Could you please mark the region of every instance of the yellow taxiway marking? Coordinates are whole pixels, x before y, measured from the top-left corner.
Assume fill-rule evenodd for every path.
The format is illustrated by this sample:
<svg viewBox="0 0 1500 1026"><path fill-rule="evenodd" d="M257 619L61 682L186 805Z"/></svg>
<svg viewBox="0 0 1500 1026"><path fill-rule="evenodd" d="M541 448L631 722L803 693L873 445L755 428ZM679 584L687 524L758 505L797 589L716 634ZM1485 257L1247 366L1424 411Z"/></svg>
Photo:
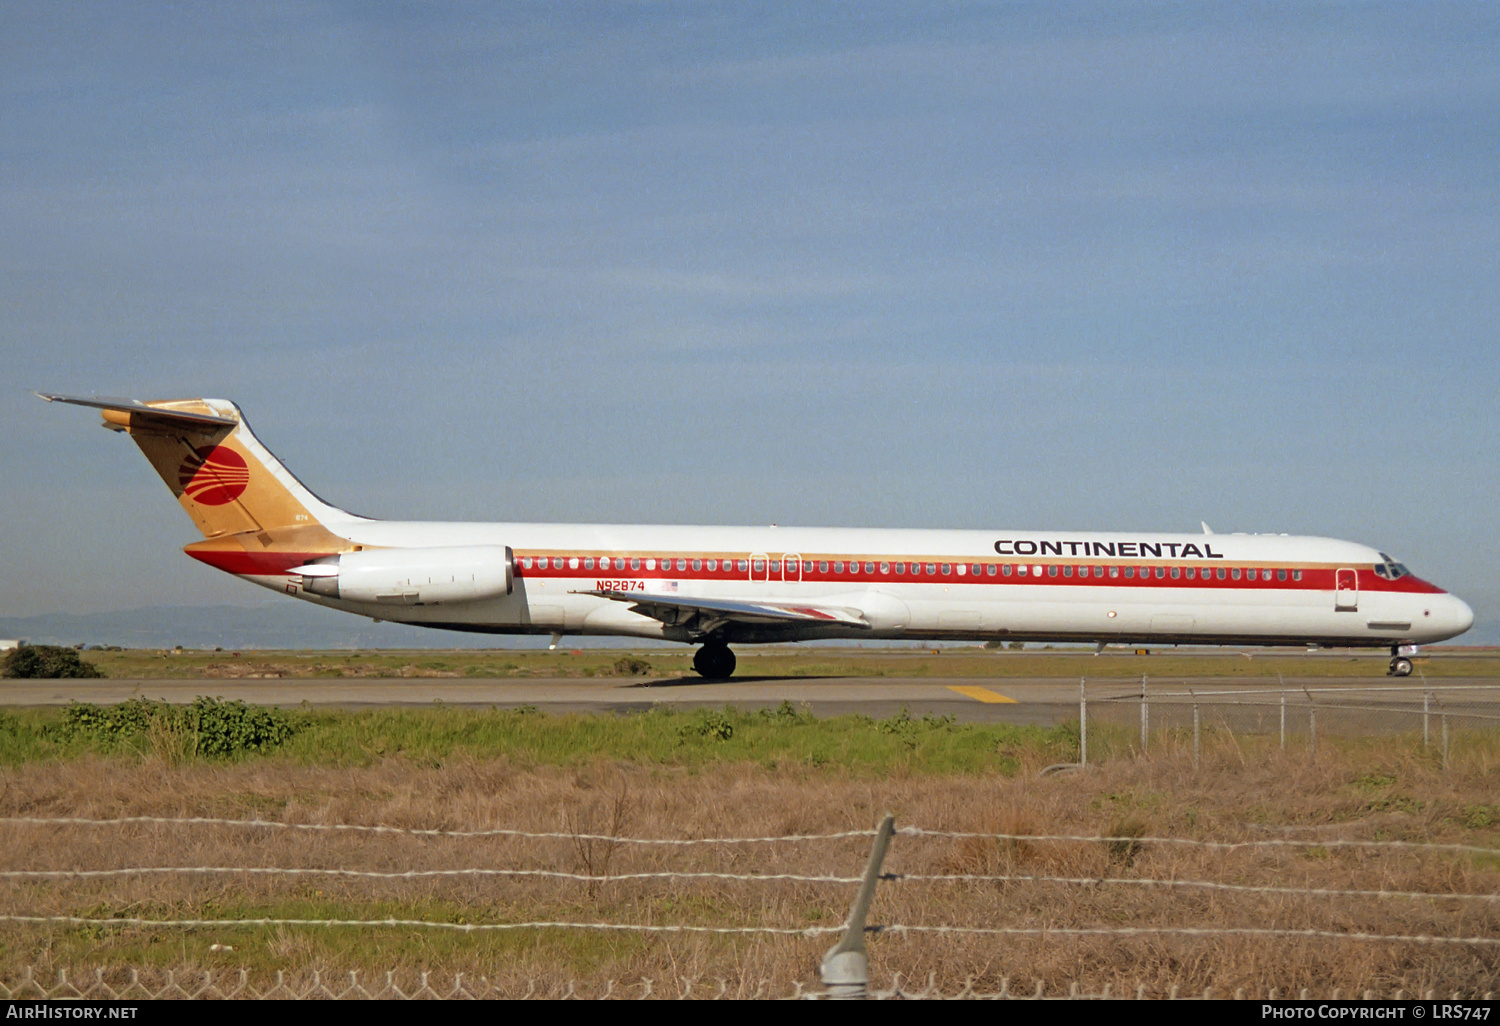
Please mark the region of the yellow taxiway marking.
<svg viewBox="0 0 1500 1026"><path fill-rule="evenodd" d="M1015 704L1016 700L983 687L975 686L948 686L950 690L984 703L1008 703Z"/></svg>

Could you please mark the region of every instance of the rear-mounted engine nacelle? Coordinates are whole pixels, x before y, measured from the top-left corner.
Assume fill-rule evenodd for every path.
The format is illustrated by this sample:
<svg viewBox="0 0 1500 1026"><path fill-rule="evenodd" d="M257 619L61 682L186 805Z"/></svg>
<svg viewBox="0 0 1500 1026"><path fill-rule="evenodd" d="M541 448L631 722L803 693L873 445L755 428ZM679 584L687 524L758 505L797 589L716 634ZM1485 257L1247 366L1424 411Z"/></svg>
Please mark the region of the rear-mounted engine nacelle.
<svg viewBox="0 0 1500 1026"><path fill-rule="evenodd" d="M301 588L310 593L348 601L408 605L467 602L504 596L513 590L514 556L509 546L468 546L409 549L375 549L344 553L322 561L294 568L289 572L301 576Z"/></svg>

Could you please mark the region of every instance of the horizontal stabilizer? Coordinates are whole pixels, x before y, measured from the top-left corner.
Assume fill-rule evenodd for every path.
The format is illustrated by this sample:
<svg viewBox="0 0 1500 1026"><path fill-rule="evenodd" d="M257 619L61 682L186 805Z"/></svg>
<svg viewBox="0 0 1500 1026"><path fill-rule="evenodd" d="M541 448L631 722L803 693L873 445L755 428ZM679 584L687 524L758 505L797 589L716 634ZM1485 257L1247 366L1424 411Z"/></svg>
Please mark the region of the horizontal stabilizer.
<svg viewBox="0 0 1500 1026"><path fill-rule="evenodd" d="M239 423L235 419L208 414L165 409L148 405L138 400L112 397L81 397L41 393L33 393L49 402L60 402L118 412L126 413L164 427L174 427L202 432L224 427L232 427Z"/></svg>

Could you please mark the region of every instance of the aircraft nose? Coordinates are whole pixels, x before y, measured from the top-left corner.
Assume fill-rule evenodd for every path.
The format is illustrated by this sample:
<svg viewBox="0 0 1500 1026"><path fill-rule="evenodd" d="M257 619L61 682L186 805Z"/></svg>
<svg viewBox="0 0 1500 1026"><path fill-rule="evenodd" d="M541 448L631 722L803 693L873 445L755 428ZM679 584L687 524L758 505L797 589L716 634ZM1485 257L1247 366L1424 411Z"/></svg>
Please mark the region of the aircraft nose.
<svg viewBox="0 0 1500 1026"><path fill-rule="evenodd" d="M1453 608L1451 614L1453 628L1456 634L1460 634L1468 630L1474 622L1474 615L1470 606L1455 596L1449 596L1452 601Z"/></svg>

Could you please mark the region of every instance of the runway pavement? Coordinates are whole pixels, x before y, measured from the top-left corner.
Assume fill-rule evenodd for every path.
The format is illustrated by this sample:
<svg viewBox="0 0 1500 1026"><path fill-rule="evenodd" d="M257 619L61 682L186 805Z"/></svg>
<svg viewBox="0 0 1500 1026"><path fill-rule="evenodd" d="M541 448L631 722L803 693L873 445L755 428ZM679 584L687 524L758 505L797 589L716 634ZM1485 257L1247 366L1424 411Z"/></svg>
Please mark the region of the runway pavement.
<svg viewBox="0 0 1500 1026"><path fill-rule="evenodd" d="M960 721L1050 725L1078 718L1080 687L1078 679L798 677L746 677L715 683L685 677L642 680L587 678L484 679L424 678L109 680L19 680L0 683L0 704L15 707L64 705L73 701L109 704L140 697L186 703L201 695L265 705L357 708L433 705L478 708L532 706L551 712L643 711L657 706L765 708L789 701L819 716L857 713L883 719L905 708L913 715L952 715ZM1269 708L1284 690L1293 704L1323 703L1411 709L1422 705L1424 689L1432 692L1433 707L1500 717L1500 680L1493 678L1445 679L1439 683L1320 677L1279 680L1231 678L1148 681L1152 706L1187 708L1194 702L1227 715L1230 707L1252 702ZM1139 710L1141 685L1138 679L1092 680L1085 683L1092 716L1127 720Z"/></svg>

